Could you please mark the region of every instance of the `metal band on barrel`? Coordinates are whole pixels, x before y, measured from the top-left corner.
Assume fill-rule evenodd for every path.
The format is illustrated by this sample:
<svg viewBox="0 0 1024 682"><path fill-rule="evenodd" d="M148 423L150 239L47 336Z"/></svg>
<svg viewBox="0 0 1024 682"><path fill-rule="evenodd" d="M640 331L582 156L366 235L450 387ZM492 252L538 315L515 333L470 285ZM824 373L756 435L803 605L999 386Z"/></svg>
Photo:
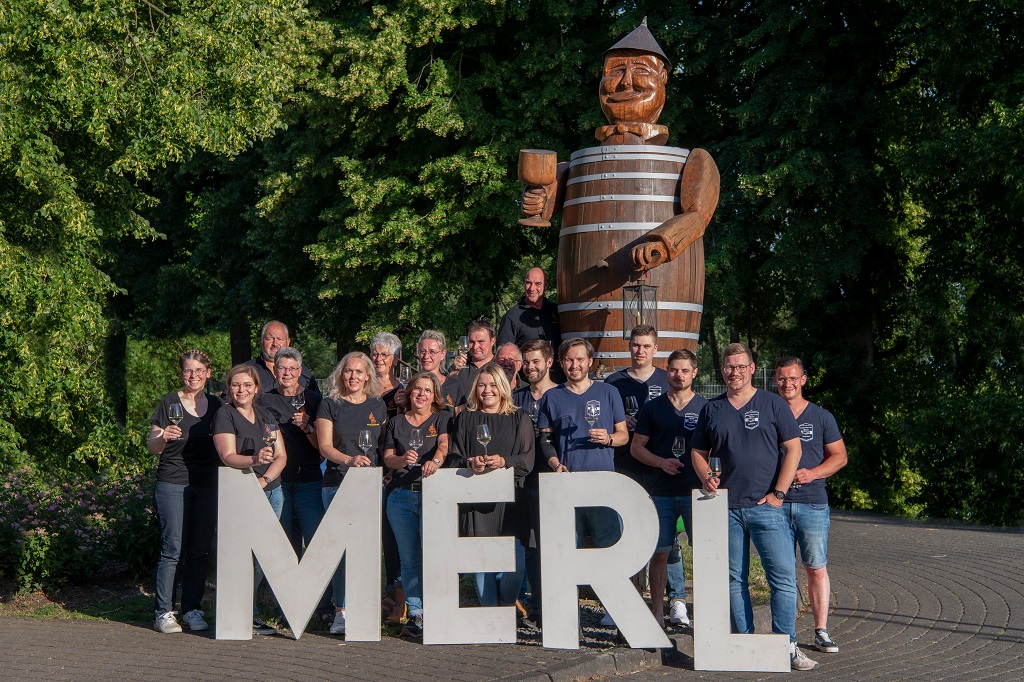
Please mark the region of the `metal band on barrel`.
<svg viewBox="0 0 1024 682"><path fill-rule="evenodd" d="M661 222L622 222L620 223L607 223L585 224L567 227L560 230L559 236L596 232L628 231L647 232L661 225Z"/></svg>
<svg viewBox="0 0 1024 682"><path fill-rule="evenodd" d="M559 313L596 310L622 310L622 301L593 301L591 302L567 303L557 305ZM657 304L657 310L669 310L695 312L702 313L703 306L695 303L687 302L659 301Z"/></svg>
<svg viewBox="0 0 1024 682"><path fill-rule="evenodd" d="M563 335L569 338L573 337L588 338L615 338L622 339L622 330L618 331L585 331L563 332ZM667 331L659 330L657 332L658 338L678 338L699 340L699 334L694 332Z"/></svg>
<svg viewBox="0 0 1024 682"><path fill-rule="evenodd" d="M585 164L606 161L628 161L633 160L652 161L664 161L681 164L686 162L686 157L674 156L663 154L632 154L620 153L618 154L604 154L577 158L569 163L569 168Z"/></svg>
<svg viewBox="0 0 1024 682"><path fill-rule="evenodd" d="M606 201L629 202L654 202L677 203L681 200L679 196L665 195L607 194L600 194L602 195L581 197L564 201L562 206L565 207L586 203L593 203Z"/></svg>
<svg viewBox="0 0 1024 682"><path fill-rule="evenodd" d="M610 172L576 177L568 179L567 186L583 182L587 182L604 180L627 179L644 179L667 180L678 181L681 177L681 173L632 172Z"/></svg>
<svg viewBox="0 0 1024 682"><path fill-rule="evenodd" d="M631 358L630 352L625 351L623 352L595 352L593 356L597 359L621 359ZM670 356L671 351L659 351L655 353L655 358L666 358Z"/></svg>
<svg viewBox="0 0 1024 682"><path fill-rule="evenodd" d="M689 149L655 145L608 145L581 149L570 154L570 162L583 156L626 153L642 155L673 155L685 158L691 153Z"/></svg>

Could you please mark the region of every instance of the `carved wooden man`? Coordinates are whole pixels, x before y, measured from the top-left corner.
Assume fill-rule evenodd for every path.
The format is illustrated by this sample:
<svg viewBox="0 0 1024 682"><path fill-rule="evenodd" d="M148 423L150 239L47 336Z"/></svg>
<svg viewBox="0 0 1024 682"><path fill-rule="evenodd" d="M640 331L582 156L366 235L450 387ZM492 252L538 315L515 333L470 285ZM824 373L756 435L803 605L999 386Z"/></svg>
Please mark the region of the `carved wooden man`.
<svg viewBox="0 0 1024 682"><path fill-rule="evenodd" d="M665 146L669 130L657 122L665 102L665 84L672 65L646 26L646 21L606 52L599 94L601 107L609 123L594 132L602 146L574 151L568 163L559 164L555 181L545 186L527 186L523 196L523 213L548 219L560 209L563 213L558 262L559 311L563 337L582 336L592 341L601 365L629 365L628 342L623 339L622 286L642 278L658 289L659 364L664 366L667 355L675 348L696 348L702 309L704 278L703 235L716 207L719 194L719 174L712 157L702 149L689 150Z"/></svg>

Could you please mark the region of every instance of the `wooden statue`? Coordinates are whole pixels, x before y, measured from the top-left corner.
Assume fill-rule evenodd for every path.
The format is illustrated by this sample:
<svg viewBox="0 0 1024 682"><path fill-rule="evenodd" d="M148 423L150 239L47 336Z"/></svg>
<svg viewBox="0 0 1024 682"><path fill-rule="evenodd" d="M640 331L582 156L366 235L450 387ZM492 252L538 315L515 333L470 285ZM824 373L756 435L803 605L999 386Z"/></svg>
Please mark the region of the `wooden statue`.
<svg viewBox="0 0 1024 682"><path fill-rule="evenodd" d="M629 365L628 339L623 339L622 287L640 280L657 287L659 351L655 362L664 368L668 354L676 348L695 349L699 335L704 283L703 234L715 210L719 195L719 172L711 156L703 149L690 150L664 146L668 138L667 127L656 124L665 102L665 84L672 65L648 29L645 21L605 53L604 70L599 91L600 105L609 123L594 132L601 146L574 151L568 163L556 164L554 151L523 149L519 159L520 180L525 183L522 224L545 226L556 211L563 211L557 270L559 315L563 338L583 336L594 345L599 366Z"/></svg>

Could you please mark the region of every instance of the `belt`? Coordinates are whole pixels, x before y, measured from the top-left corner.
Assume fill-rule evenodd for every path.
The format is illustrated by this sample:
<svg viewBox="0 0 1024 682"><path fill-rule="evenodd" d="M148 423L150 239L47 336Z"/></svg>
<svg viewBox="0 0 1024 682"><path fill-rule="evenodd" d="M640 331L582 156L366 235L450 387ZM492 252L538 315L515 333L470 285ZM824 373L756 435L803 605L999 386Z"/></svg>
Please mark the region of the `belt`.
<svg viewBox="0 0 1024 682"><path fill-rule="evenodd" d="M419 493L422 492L422 482L414 482L410 484L399 485L395 487Z"/></svg>

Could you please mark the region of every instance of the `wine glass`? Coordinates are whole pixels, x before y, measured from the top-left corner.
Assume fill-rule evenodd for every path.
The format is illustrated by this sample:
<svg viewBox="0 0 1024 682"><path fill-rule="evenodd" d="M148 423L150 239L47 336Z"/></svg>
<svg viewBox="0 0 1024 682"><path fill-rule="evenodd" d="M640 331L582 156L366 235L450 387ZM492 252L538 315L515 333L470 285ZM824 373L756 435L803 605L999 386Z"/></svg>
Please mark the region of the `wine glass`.
<svg viewBox="0 0 1024 682"><path fill-rule="evenodd" d="M400 380L402 384L408 386L412 376L412 368L407 365L402 365L400 371Z"/></svg>
<svg viewBox="0 0 1024 682"><path fill-rule="evenodd" d="M527 402L527 413L535 425L538 419L539 411L539 405L537 400L532 399Z"/></svg>
<svg viewBox="0 0 1024 682"><path fill-rule="evenodd" d="M468 356L469 344L468 336L461 336L459 343L459 353Z"/></svg>
<svg viewBox="0 0 1024 682"><path fill-rule="evenodd" d="M168 405L168 420L173 424L177 426L183 419L184 414L181 403L172 403Z"/></svg>
<svg viewBox="0 0 1024 682"><path fill-rule="evenodd" d="M716 478L720 478L722 471L721 458L713 456L709 458L709 475ZM708 493L707 497L716 497L717 493Z"/></svg>
<svg viewBox="0 0 1024 682"><path fill-rule="evenodd" d="M547 191L542 188L555 182L557 174L557 155L555 151L535 149L524 149L520 151L518 166L518 180L529 187L540 187L546 197ZM538 215L519 219L518 223L525 226L540 227L549 227L551 223Z"/></svg>
<svg viewBox="0 0 1024 682"><path fill-rule="evenodd" d="M300 387L300 391L296 395L291 397L291 404L294 410L298 412L302 410L305 404L305 400L304 393Z"/></svg>
<svg viewBox="0 0 1024 682"><path fill-rule="evenodd" d="M413 428L409 440L409 448L418 452L425 442L420 428Z"/></svg>
<svg viewBox="0 0 1024 682"><path fill-rule="evenodd" d="M625 397L624 404L625 411L631 416L635 417L639 410L639 407L637 399L635 396L630 395Z"/></svg>
<svg viewBox="0 0 1024 682"><path fill-rule="evenodd" d="M360 431L358 439L358 446L362 451L364 456L367 456L368 451L370 450L373 444L372 441L372 435L369 429L364 429Z"/></svg>
<svg viewBox="0 0 1024 682"><path fill-rule="evenodd" d="M487 446L492 438L488 424L481 424L477 426L476 433L476 439L484 448L484 457L487 457Z"/></svg>
<svg viewBox="0 0 1024 682"><path fill-rule="evenodd" d="M676 459L681 459L686 452L686 440L685 436L675 436L672 447L672 453Z"/></svg>
<svg viewBox="0 0 1024 682"><path fill-rule="evenodd" d="M591 429L593 429L601 413L601 405L599 401L595 400L591 400L586 403L585 410L585 418Z"/></svg>
<svg viewBox="0 0 1024 682"><path fill-rule="evenodd" d="M265 445L272 448L277 441L278 431L278 425L275 423L268 423L264 426L263 437L263 441Z"/></svg>

